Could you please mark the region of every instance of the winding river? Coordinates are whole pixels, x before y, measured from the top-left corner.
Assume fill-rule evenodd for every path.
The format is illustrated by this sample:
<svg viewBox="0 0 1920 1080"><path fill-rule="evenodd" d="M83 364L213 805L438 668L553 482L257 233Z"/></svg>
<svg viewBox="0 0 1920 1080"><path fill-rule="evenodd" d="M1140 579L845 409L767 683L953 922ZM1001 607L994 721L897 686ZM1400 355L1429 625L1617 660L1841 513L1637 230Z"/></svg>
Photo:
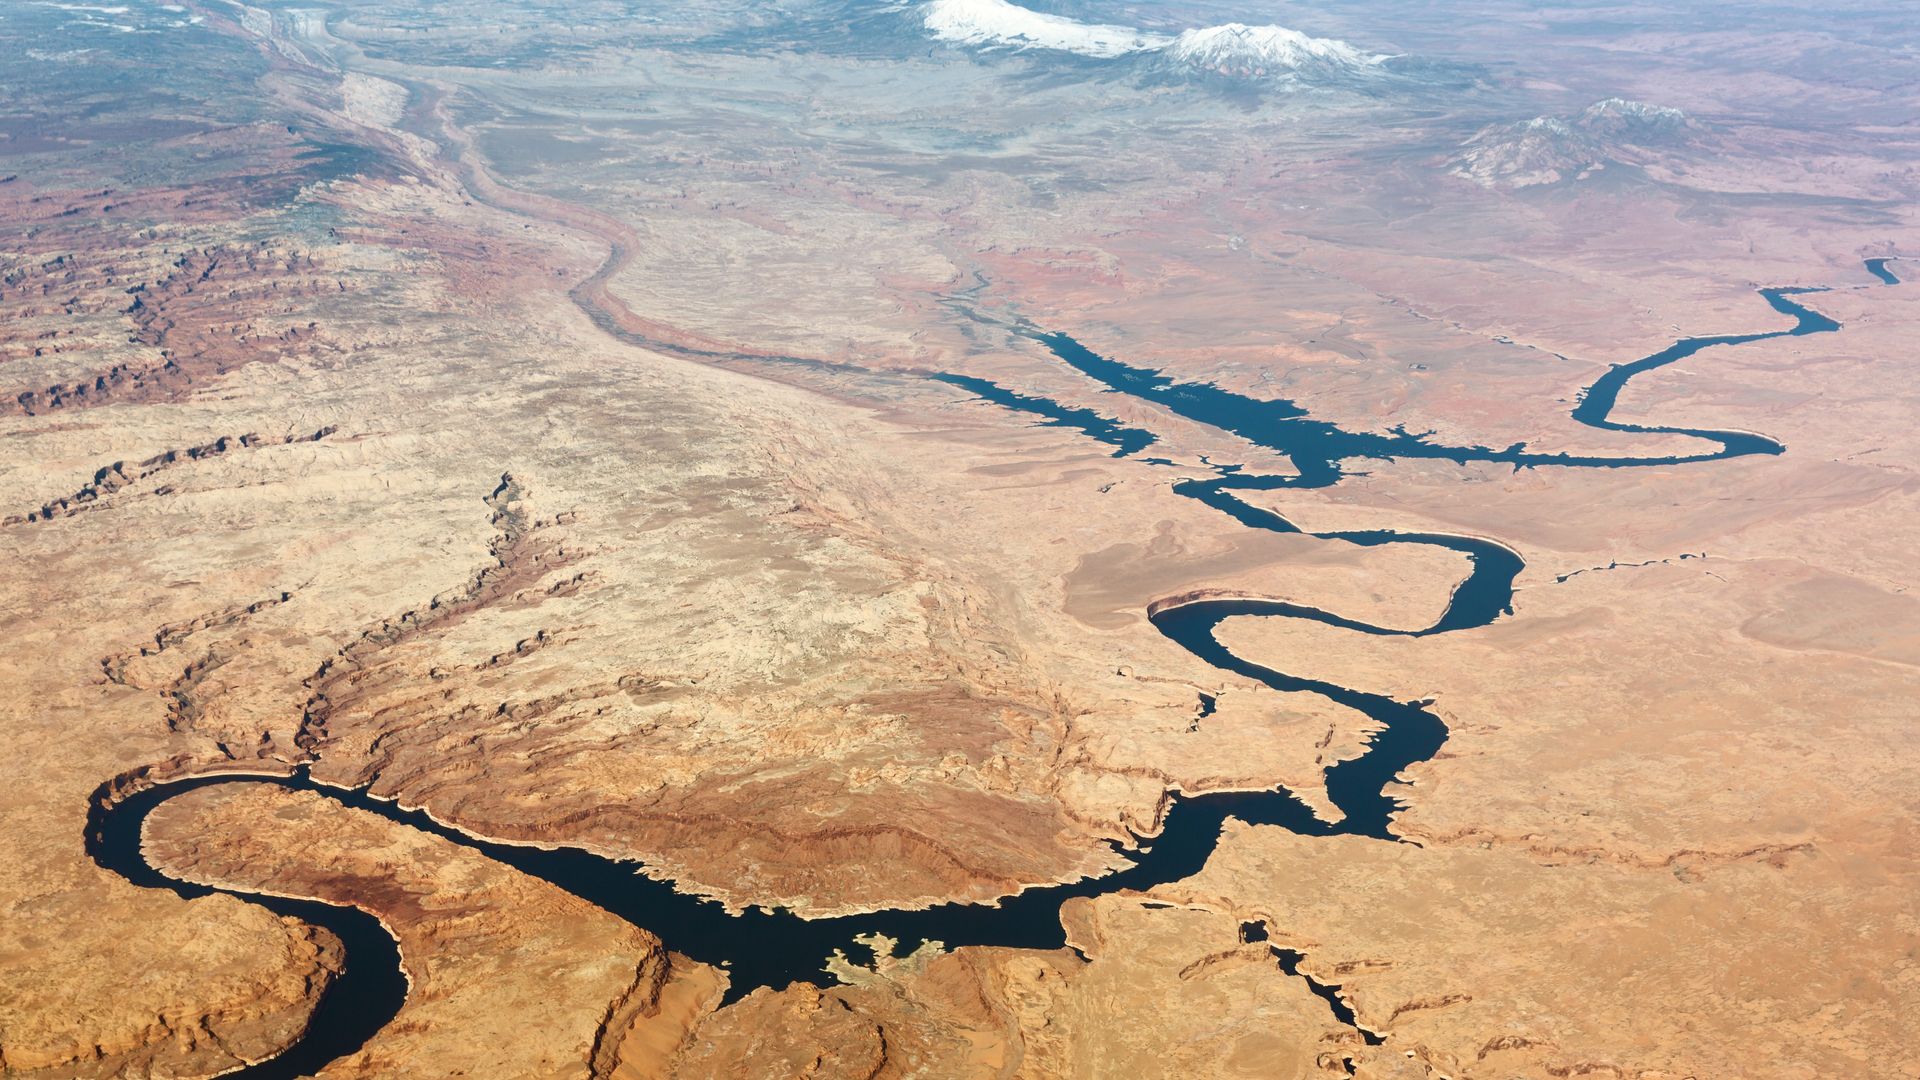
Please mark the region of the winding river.
<svg viewBox="0 0 1920 1080"><path fill-rule="evenodd" d="M320 785L302 770L289 777L217 775L171 781L92 808L86 848L99 864L134 883L191 897L222 891L334 931L345 941L350 962L319 1003L305 1037L283 1055L230 1074L252 1078L299 1076L357 1049L399 1011L408 990L396 943L373 916L354 908L188 884L168 877L145 860L140 836L150 810L180 793L222 783L268 783L313 792L470 848L568 891L661 936L672 950L730 971L729 1001L760 987L823 979L823 963L836 949L861 962L873 956L855 937L882 934L912 947L920 941L1054 950L1066 945L1059 909L1067 899L1149 887L1190 876L1206 864L1227 817L1318 836L1350 833L1391 842L1397 778L1407 766L1431 758L1445 742L1448 728L1423 702L1411 702L1287 674L1236 656L1217 640L1216 629L1225 619L1249 616L1303 619L1366 634L1419 637L1486 625L1512 610L1513 582L1525 564L1517 553L1493 541L1462 536L1370 530L1310 534L1351 545L1425 544L1467 555L1471 569L1434 625L1416 630L1383 628L1310 607L1276 601L1206 600L1151 612L1151 625L1200 659L1221 670L1282 690L1315 693L1364 714L1381 726L1361 756L1329 767L1325 784L1342 820L1327 823L1286 790L1174 797L1160 834L1118 848L1131 864L1099 878L1029 889L993 905L961 904L808 920L784 910L750 909L738 915L640 874L637 867L579 850L537 848L478 839L365 792ZM1632 377L1711 348L1834 331L1841 325L1797 301L1815 288L1768 288L1758 294L1794 325L1777 331L1686 338L1640 360L1611 367L1580 395L1571 418L1599 430L1690 437L1713 445L1695 454L1648 458L1591 456L1438 444L1404 430L1354 433L1316 419L1292 402L1253 398L1098 355L1070 337L1022 323L1003 324L1095 383L1237 436L1286 457L1296 471L1283 475L1251 474L1236 466L1208 466L1211 475L1181 479L1173 488L1255 530L1300 532L1284 517L1241 500L1235 492L1330 486L1342 480L1344 463L1358 459L1431 459L1538 467L1624 468L1682 464L1785 451L1779 443L1753 433L1618 423L1610 418L1620 392ZM1150 431L967 375L930 376L1003 407L1073 429L1114 448L1116 458L1138 455L1158 440ZM1335 987L1312 984L1345 1023L1354 1021ZM1866 265L1881 282L1898 284L1883 258ZM1276 950L1282 969L1297 975L1298 955ZM1147 458L1148 467L1174 467L1171 461Z"/></svg>

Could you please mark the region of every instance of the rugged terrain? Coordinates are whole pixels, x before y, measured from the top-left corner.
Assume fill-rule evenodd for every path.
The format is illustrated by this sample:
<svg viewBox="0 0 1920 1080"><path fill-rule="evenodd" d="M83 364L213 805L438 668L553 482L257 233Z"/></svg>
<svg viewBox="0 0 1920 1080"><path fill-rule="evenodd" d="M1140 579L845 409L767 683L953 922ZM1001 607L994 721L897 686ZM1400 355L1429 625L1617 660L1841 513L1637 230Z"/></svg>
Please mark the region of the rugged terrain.
<svg viewBox="0 0 1920 1080"><path fill-rule="evenodd" d="M295 1044L352 955L331 932L245 902L248 894L315 898L371 912L399 942L406 1004L322 1076L1904 1076L1920 1068L1913 838L1920 619L1912 357L1920 284L1882 284L1862 260L1914 279L1914 58L1887 43L1915 28L1903 7L1772 12L1777 29L1707 15L1358 4L1267 12L1226 4L940 5L693 5L639 19L619 5L30 6L0 20L20 68L0 89L0 555L0 732L0 1070L11 1076L209 1076ZM1127 867L1196 795L1286 789L1329 832L1343 817L1327 770L1378 745L1378 721L1312 688L1286 689L1205 662L1148 617L1221 596L1291 603L1297 615L1228 618L1216 636L1237 658L1319 684L1430 704L1447 741L1391 784L1391 840L1235 820L1175 879L1066 899L1052 947L850 939L806 980L744 992L667 926L624 917L477 845L584 850L733 911L777 907L811 919L989 902ZM1190 495L1195 477L1303 477L1303 461L1148 395L1117 394L1043 346L1052 332L1167 379L1297 408L1347 433L1626 463L1624 468L1354 457L1336 485L1239 491L1304 532L1255 528ZM1575 420L1583 387L1683 337L1785 330L1758 287L1791 286L1838 330L1714 348L1633 378L1605 427ZM1474 538L1518 554L1511 609L1483 626L1443 625L1474 564L1437 543L1350 544L1312 534L1373 529ZM194 897L130 880L107 855L102 821L153 784L229 773L236 779L165 798L144 821L142 859ZM1707 439L1618 425L1758 432L1785 450L1706 461ZM328 797L347 788L430 816L433 831Z"/></svg>

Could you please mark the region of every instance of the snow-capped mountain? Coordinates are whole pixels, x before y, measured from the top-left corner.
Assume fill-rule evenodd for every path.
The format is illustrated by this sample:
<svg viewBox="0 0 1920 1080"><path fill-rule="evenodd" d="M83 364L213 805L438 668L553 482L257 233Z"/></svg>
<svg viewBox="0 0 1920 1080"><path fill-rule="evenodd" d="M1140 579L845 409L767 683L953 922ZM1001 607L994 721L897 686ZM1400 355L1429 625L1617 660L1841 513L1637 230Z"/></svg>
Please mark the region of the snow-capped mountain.
<svg viewBox="0 0 1920 1080"><path fill-rule="evenodd" d="M919 12L929 33L937 39L957 44L1020 49L1051 49L1104 59L1166 47L1172 38L1122 26L1084 23L1070 18L1034 11L1003 0L931 0Z"/></svg>
<svg viewBox="0 0 1920 1080"><path fill-rule="evenodd" d="M1229 24L1183 31L1161 53L1167 63L1229 78L1250 79L1297 76L1310 73L1363 74L1391 58L1385 55L1366 53L1343 41L1313 37L1286 27Z"/></svg>
<svg viewBox="0 0 1920 1080"><path fill-rule="evenodd" d="M1573 121L1576 126L1596 136L1638 142L1646 142L1677 134L1687 127L1689 122L1686 114L1678 109L1613 97L1597 102L1583 110Z"/></svg>
<svg viewBox="0 0 1920 1080"><path fill-rule="evenodd" d="M1101 60L1132 59L1162 77L1214 77L1240 82L1276 81L1317 82L1371 74L1392 57L1371 54L1342 41L1315 37L1283 27L1232 23L1184 31L1172 36L1124 26L1088 23L1063 16L1039 12L1005 0L929 0L910 10L932 38L959 45L1017 50L1053 50Z"/></svg>
<svg viewBox="0 0 1920 1080"><path fill-rule="evenodd" d="M1449 172L1488 187L1522 188L1588 178L1612 165L1643 163L1661 148L1682 143L1694 125L1680 110L1612 97L1594 104L1569 117L1540 116L1518 123L1486 126L1463 144L1463 151L1449 161Z"/></svg>

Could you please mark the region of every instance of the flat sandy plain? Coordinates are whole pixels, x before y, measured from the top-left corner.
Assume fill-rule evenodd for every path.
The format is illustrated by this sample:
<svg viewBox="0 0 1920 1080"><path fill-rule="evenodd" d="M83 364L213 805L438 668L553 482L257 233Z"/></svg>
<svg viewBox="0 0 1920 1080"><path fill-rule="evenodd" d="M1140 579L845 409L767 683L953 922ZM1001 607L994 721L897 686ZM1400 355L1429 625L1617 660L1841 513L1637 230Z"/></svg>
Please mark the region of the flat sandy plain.
<svg viewBox="0 0 1920 1080"><path fill-rule="evenodd" d="M1156 30L1271 21L1396 57L1392 77L1350 84L1184 75L1043 51L967 50L928 41L912 7L368 4L16 6L1 16L0 327L0 1074L25 1077L208 1077L280 1055L354 957L331 932L242 899L268 893L358 906L397 938L408 991L398 1012L325 1077L1898 1077L1920 1075L1920 605L1920 379L1918 20L1907 5L1551 8L1514 4L1064 5L1066 14ZM624 918L467 841L587 850L730 911L777 907L814 919L987 902L1124 867L1191 795L1286 789L1331 832L1342 816L1326 770L1365 753L1380 724L1320 692L1275 687L1202 661L1147 616L1207 596L1270 598L1338 618L1231 617L1216 632L1235 656L1294 677L1429 706L1448 739L1391 785L1391 837L1320 835L1232 818L1189 872L1065 901L1052 947L849 940L803 981L740 989L680 924ZM1710 349L1631 380L1611 416L1622 425L1760 433L1785 452L1606 468L1356 457L1338 485L1240 492L1304 532L1254 530L1176 488L1221 469L1290 477L1298 461L1147 396L1111 392L1016 329L1069 334L1099 355L1257 400L1284 400L1343 431L1609 460L1710 455L1696 435L1599 429L1571 418L1584 386L1683 337L1787 330L1757 289L1792 286L1839 330ZM1433 627L1473 567L1459 549L1319 539L1345 529L1469 536L1518 553L1510 614L1441 634ZM146 817L142 858L163 878L216 887L195 899L135 883L96 858L103 816L154 784L223 773L265 774L176 794ZM933 377L943 373L1094 413L1155 438L1133 454ZM265 779L295 773L432 815L436 831ZM1681 110L1684 122L1622 130L1612 99Z"/></svg>

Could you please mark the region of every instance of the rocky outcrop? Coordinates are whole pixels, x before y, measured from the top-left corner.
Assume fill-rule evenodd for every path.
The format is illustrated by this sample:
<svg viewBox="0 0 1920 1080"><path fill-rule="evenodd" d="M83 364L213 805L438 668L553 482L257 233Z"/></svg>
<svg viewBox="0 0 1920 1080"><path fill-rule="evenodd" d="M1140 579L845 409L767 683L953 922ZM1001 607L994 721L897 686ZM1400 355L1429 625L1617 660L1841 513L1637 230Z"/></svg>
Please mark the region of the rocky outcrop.
<svg viewBox="0 0 1920 1080"><path fill-rule="evenodd" d="M238 450L249 450L267 446L317 442L335 433L337 428L330 425L305 434L291 434L273 438L251 433L235 436L222 436L209 442L180 449L171 449L134 463L117 461L98 469L90 480L71 495L52 500L33 510L0 518L0 526L39 523L88 511L103 509L110 504L109 497L139 484L166 470L182 464L217 457ZM170 487L161 484L149 493L161 497L171 492Z"/></svg>
<svg viewBox="0 0 1920 1080"><path fill-rule="evenodd" d="M20 302L19 317L8 321L12 336L30 334L47 344L33 346L35 357L63 351L57 326L50 341L40 326L53 316L99 306L99 294L109 289L132 297L120 311L131 356L75 380L0 393L0 409L26 416L97 406L111 402L176 400L220 375L247 364L321 355L336 350L313 319L301 317L301 309L318 297L343 293L349 288L349 276L330 272L308 251L263 243L194 249L174 257L156 276L126 284L110 253L89 258L61 256L46 263L18 267L0 283L0 298ZM0 335L0 349L20 349L16 341Z"/></svg>
<svg viewBox="0 0 1920 1080"><path fill-rule="evenodd" d="M311 1010L346 960L338 939L326 931L289 920L267 919L282 938L264 969L249 971L244 961L236 965L232 940L186 941L178 949L182 958L199 965L195 978L174 986L170 1000L144 1012L137 1022L117 1026L112 1008L84 1010L58 1017L20 1011L31 1003L22 995L47 972L28 964L10 966L14 985L0 991L0 1018L9 1022L0 1032L0 1074L31 1080L91 1080L131 1076L211 1076L274 1056L303 1036ZM248 913L247 905L224 896L195 902L196 914L217 922ZM93 962L136 964L131 949L109 946L93 950ZM269 944L255 938L244 945L251 952Z"/></svg>

